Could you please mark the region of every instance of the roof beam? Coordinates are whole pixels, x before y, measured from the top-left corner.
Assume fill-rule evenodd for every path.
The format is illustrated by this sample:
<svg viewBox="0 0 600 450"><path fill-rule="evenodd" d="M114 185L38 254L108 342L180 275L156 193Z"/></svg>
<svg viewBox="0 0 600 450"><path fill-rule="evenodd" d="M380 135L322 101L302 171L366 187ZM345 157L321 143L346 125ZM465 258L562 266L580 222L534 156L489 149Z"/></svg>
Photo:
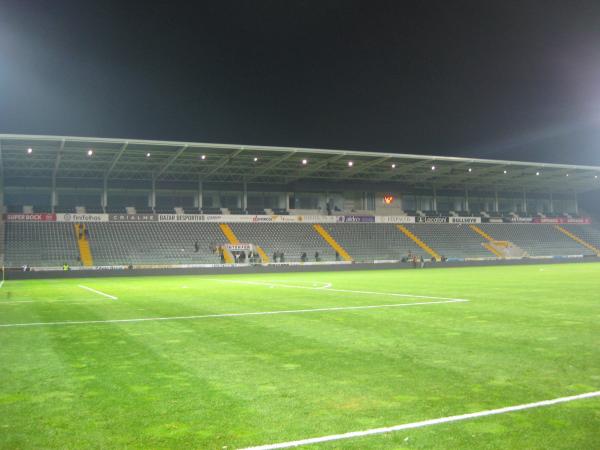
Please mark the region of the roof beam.
<svg viewBox="0 0 600 450"><path fill-rule="evenodd" d="M181 155L188 147L188 145L184 145L177 150L176 153L169 158L162 167L159 168L158 172L154 175L153 179L155 180L159 178Z"/></svg>
<svg viewBox="0 0 600 450"><path fill-rule="evenodd" d="M105 179L109 179L108 178L128 146L130 142L126 141L121 147L119 151L115 157L113 159L110 165L105 174Z"/></svg>
<svg viewBox="0 0 600 450"><path fill-rule="evenodd" d="M260 176L265 173L274 168L294 155L297 151L293 151L271 161L249 176L246 180L249 181Z"/></svg>
<svg viewBox="0 0 600 450"><path fill-rule="evenodd" d="M332 157L324 160L304 169L301 169L297 171L290 177L285 181L289 182L287 183L295 181L299 179L305 178L313 173L330 164L337 161L346 155L344 152L343 154L339 154Z"/></svg>
<svg viewBox="0 0 600 450"><path fill-rule="evenodd" d="M230 154L225 156L218 161L216 165L204 172L200 174L200 177L203 178L211 175L224 166L233 158L234 158L244 151L244 148L241 148Z"/></svg>

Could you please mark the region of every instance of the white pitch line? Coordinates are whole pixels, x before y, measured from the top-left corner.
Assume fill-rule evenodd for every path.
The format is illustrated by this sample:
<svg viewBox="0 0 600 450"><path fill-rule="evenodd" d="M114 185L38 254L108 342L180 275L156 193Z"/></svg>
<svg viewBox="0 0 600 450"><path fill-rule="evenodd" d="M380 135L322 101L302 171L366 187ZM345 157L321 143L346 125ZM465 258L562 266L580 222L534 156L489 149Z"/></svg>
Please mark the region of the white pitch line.
<svg viewBox="0 0 600 450"><path fill-rule="evenodd" d="M111 295L94 289L83 285L78 285L78 287L95 293L106 297L114 300L118 300L118 297L114 296Z"/></svg>
<svg viewBox="0 0 600 450"><path fill-rule="evenodd" d="M361 437L388 433L454 422L501 414L548 406L596 397L600 397L600 391L595 391L577 395L536 402L465 414L439 418L404 424L367 430L312 438L294 441L250 447L241 450L270 450L288 448L320 443Z"/></svg>
<svg viewBox="0 0 600 450"><path fill-rule="evenodd" d="M1 300L0 305L13 304L28 303L32 303L35 301L2 301Z"/></svg>
<svg viewBox="0 0 600 450"><path fill-rule="evenodd" d="M274 287L292 288L314 290L348 293L372 295L379 295L400 297L409 298L417 298L437 300L451 300L470 301L466 299L431 296L399 293L374 291L363 291L355 290L330 288L331 284L330 282L325 286L317 287L290 285L268 282L253 281L237 280L215 279L211 278L206 280L219 282L244 284Z"/></svg>
<svg viewBox="0 0 600 450"><path fill-rule="evenodd" d="M222 318L252 316L305 313L358 310L402 307L434 305L467 302L469 300L449 300L445 301L421 302L398 304L370 305L364 306L338 307L307 309L267 311L239 313L210 314L206 315L181 316L140 318L126 319L101 320L79 321L48 322L22 323L0 324L0 328L17 327L51 326L114 323L129 323L153 321L187 320L217 318Z"/></svg>

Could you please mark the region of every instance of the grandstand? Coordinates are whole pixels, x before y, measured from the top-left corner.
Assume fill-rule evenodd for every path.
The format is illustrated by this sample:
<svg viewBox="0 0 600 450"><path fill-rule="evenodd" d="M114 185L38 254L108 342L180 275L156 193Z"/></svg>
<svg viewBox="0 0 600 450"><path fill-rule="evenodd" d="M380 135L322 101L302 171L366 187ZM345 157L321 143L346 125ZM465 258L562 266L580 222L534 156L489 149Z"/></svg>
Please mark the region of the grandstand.
<svg viewBox="0 0 600 450"><path fill-rule="evenodd" d="M524 258L589 257L600 255L600 231L579 207L578 194L600 189L599 167L559 165L398 154L174 142L42 136L0 135L0 166L2 178L4 264L9 267L60 268L66 263L72 267L141 266L171 267L217 265L235 262L226 245L249 244L262 255L253 262L282 264L281 259L272 256L283 252L285 264L402 261L414 256L429 261Z"/></svg>

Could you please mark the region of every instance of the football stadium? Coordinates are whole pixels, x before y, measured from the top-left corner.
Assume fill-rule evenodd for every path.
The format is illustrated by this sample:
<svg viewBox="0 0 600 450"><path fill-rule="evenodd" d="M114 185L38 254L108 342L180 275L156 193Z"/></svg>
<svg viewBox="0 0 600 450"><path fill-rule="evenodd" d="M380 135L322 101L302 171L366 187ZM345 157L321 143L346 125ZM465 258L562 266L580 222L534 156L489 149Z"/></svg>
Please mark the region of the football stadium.
<svg viewBox="0 0 600 450"><path fill-rule="evenodd" d="M474 448L600 448L600 224L580 200L600 190L600 167L376 152L161 141L0 134L0 182L2 279L0 287L0 448L135 448L268 449L302 447L323 449Z"/></svg>

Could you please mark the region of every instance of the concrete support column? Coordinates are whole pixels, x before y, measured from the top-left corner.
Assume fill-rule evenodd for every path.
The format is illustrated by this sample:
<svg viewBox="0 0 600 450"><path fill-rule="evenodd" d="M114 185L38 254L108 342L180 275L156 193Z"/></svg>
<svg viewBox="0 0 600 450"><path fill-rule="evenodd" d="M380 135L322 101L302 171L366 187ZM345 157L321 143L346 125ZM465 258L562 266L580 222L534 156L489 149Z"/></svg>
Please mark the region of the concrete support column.
<svg viewBox="0 0 600 450"><path fill-rule="evenodd" d="M468 187L465 187L465 211L470 211L469 202L469 194Z"/></svg>
<svg viewBox="0 0 600 450"><path fill-rule="evenodd" d="M202 209L203 205L203 183L201 179L199 179L198 184L197 197L196 201L196 205L198 209Z"/></svg>
<svg viewBox="0 0 600 450"><path fill-rule="evenodd" d="M4 180L2 175L0 173L0 213L4 213Z"/></svg>
<svg viewBox="0 0 600 450"><path fill-rule="evenodd" d="M108 197L107 188L108 182L107 178L104 178L103 183L103 189L101 201L101 206L106 209L106 208L108 205Z"/></svg>
<svg viewBox="0 0 600 450"><path fill-rule="evenodd" d="M578 196L576 192L574 192L574 199L575 213L578 214L579 214Z"/></svg>
<svg viewBox="0 0 600 450"><path fill-rule="evenodd" d="M437 211L437 191L435 186L433 186L433 195L432 210Z"/></svg>
<svg viewBox="0 0 600 450"><path fill-rule="evenodd" d="M498 192L497 187L494 187L494 207L493 209L495 213L499 212L499 205Z"/></svg>
<svg viewBox="0 0 600 450"><path fill-rule="evenodd" d="M527 213L527 198L526 191L527 190L523 189L523 212Z"/></svg>
<svg viewBox="0 0 600 450"><path fill-rule="evenodd" d="M153 208L157 207L156 206L156 181L153 177L152 182L151 193L150 197L149 206Z"/></svg>
<svg viewBox="0 0 600 450"><path fill-rule="evenodd" d="M244 210L248 209L247 208L247 182L245 181L244 180L243 185L242 201L241 208Z"/></svg>
<svg viewBox="0 0 600 450"><path fill-rule="evenodd" d="M55 212L55 208L58 203L58 200L56 190L56 180L55 176L52 177L51 196L51 212L53 213Z"/></svg>
<svg viewBox="0 0 600 450"><path fill-rule="evenodd" d="M552 192L549 193L550 205L550 213L554 213L554 209L553 196Z"/></svg>

